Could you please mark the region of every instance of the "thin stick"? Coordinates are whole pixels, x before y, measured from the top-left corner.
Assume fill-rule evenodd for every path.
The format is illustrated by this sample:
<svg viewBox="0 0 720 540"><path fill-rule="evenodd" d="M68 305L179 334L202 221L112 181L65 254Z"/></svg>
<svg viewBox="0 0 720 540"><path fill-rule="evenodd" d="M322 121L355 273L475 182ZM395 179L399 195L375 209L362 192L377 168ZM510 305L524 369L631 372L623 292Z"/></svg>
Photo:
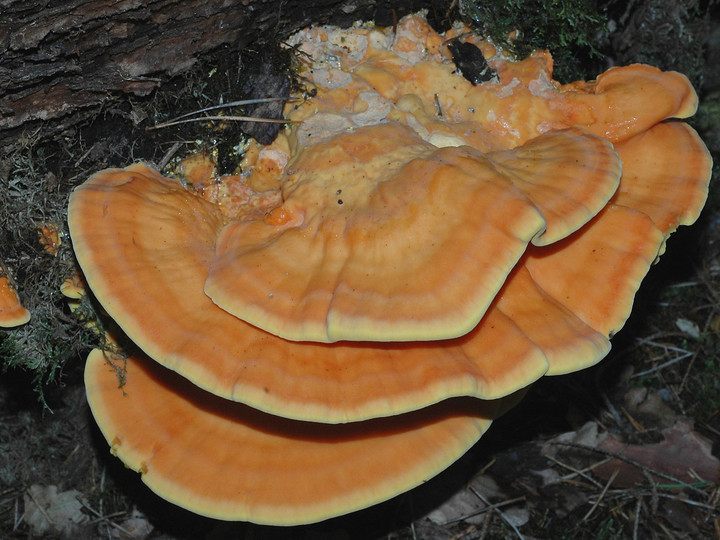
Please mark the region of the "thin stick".
<svg viewBox="0 0 720 540"><path fill-rule="evenodd" d="M178 150L181 146L180 142L176 141L166 154L164 156L158 165L158 169L161 170L167 165Z"/></svg>
<svg viewBox="0 0 720 540"><path fill-rule="evenodd" d="M80 499L78 500L82 506L93 514L97 518L92 522L103 522L117 529L121 532L129 537L133 534L127 529L109 519L111 517L118 517L127 513L123 512L119 512L106 516L101 515L99 512Z"/></svg>
<svg viewBox="0 0 720 540"><path fill-rule="evenodd" d="M638 536L639 522L639 518L642 506L641 507L642 499L638 497L636 505L636 511L634 520L633 531L633 540L637 540Z"/></svg>
<svg viewBox="0 0 720 540"><path fill-rule="evenodd" d="M500 509L496 507L494 509L507 525L511 527L516 534L520 540L524 540L524 537L519 530ZM472 487L467 488L477 497L484 503L489 506L491 505L489 501L477 490L471 486Z"/></svg>
<svg viewBox="0 0 720 540"><path fill-rule="evenodd" d="M496 460L496 458L493 458L492 460L483 467L482 468L478 473L478 475L481 475L485 473L491 466L495 464Z"/></svg>
<svg viewBox="0 0 720 540"><path fill-rule="evenodd" d="M483 508L473 512L451 520L446 521L441 525L445 526L459 522L467 520L467 519L501 507L513 504L527 499L523 496L515 498L503 501L483 507Z"/></svg>
<svg viewBox="0 0 720 540"><path fill-rule="evenodd" d="M612 484L616 477L619 472L619 469L615 469L613 473L604 487L601 492L600 495L593 505L583 518L580 521L581 523L586 521L592 514L599 505L606 493L609 488Z"/></svg>
<svg viewBox="0 0 720 540"><path fill-rule="evenodd" d="M477 531L477 527L475 525L471 525L467 527L467 528L451 537L447 540L462 540L463 538L467 538L469 535L473 534Z"/></svg>
<svg viewBox="0 0 720 540"><path fill-rule="evenodd" d="M558 465L563 468L570 470L574 474L567 475L560 477L560 481L569 480L576 476L580 476L597 487L601 487L601 484L587 474L585 473L592 470L591 466L583 470L579 470L569 465L562 462L556 458L549 455L542 456L554 461Z"/></svg>
<svg viewBox="0 0 720 540"><path fill-rule="evenodd" d="M263 98L243 100L237 101L211 106L181 115L170 121L172 121L181 119L208 111L252 104L283 101L288 102L293 102L302 101L298 98L289 98L277 97L275 98Z"/></svg>
<svg viewBox="0 0 720 540"><path fill-rule="evenodd" d="M205 117L191 118L166 122L145 128L147 131L169 127L176 125L187 123L215 120L220 121L245 121L263 123L294 124L298 124L298 122L282 119L259 118L243 116L203 116Z"/></svg>
<svg viewBox="0 0 720 540"><path fill-rule="evenodd" d="M47 521L51 528L57 526L47 513L45 509L37 500L30 489L25 490L29 496L35 504L38 509L43 516Z"/></svg>
<svg viewBox="0 0 720 540"><path fill-rule="evenodd" d="M682 392L684 389L687 381L689 377L695 361L697 357L698 353L696 352L692 357L689 363L685 372L681 383L679 387L678 392Z"/></svg>
<svg viewBox="0 0 720 540"><path fill-rule="evenodd" d="M643 371L634 374L629 378L635 378L650 374L661 370L665 368L689 357L696 353L688 351L675 358L647 370Z"/></svg>
<svg viewBox="0 0 720 540"><path fill-rule="evenodd" d="M604 450L576 443L562 442L552 442L551 444L561 445L583 449L592 452L601 454L606 456L610 456L625 462L641 470L673 482L683 487L705 496L705 492L688 483L681 480L673 476L651 468L644 465L636 461L617 453Z"/></svg>

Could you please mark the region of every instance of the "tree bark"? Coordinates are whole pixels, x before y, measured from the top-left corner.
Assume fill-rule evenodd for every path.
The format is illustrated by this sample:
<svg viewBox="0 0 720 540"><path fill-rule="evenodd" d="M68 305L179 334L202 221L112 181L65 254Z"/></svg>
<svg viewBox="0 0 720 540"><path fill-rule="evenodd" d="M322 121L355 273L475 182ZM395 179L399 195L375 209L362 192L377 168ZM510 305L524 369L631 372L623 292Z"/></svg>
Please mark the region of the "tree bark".
<svg viewBox="0 0 720 540"><path fill-rule="evenodd" d="M445 0L372 1L345 0L163 0L0 0L0 151L7 153L18 148L24 137L45 139L53 137L91 117L109 103L124 100L131 96L146 96L172 77L187 71L205 54L224 47L234 51L241 50L260 36L274 35L283 36L313 22L349 23L356 19L392 15L400 16L422 7L447 9L451 2Z"/></svg>

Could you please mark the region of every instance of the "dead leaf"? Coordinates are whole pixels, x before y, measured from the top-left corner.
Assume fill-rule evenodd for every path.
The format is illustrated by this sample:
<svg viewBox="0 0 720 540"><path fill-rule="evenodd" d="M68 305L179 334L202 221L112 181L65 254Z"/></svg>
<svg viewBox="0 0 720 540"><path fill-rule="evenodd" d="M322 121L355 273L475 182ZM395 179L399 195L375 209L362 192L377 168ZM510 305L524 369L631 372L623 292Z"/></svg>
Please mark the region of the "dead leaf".
<svg viewBox="0 0 720 540"><path fill-rule="evenodd" d="M674 500L665 500L662 505L661 516L674 528L687 534L691 538L698 538L699 530L693 519L692 512L692 507L680 501Z"/></svg>
<svg viewBox="0 0 720 540"><path fill-rule="evenodd" d="M700 330L697 324L687 319L683 318L678 318L675 322L677 328L688 335L696 339L700 339Z"/></svg>
<svg viewBox="0 0 720 540"><path fill-rule="evenodd" d="M596 447L605 435L598 432L598 423L591 421L585 423L582 427L575 431L563 433L547 441L541 448L542 455L552 458L556 458L559 453L568 454L568 444L573 444L592 447Z"/></svg>
<svg viewBox="0 0 720 540"><path fill-rule="evenodd" d="M673 427L662 430L664 440L658 443L638 445L628 445L620 441L610 434L599 445L600 449L621 455L657 472L672 476L684 482L695 482L696 478L690 474L691 469L703 480L716 483L720 480L720 461L711 454L712 443L707 439L693 430L686 421L677 421ZM648 482L642 470L621 460L614 459L609 462L595 467L593 473L606 481L617 468L620 472L612 485L615 487L625 488ZM656 478L660 482L666 484L668 480Z"/></svg>
<svg viewBox="0 0 720 540"><path fill-rule="evenodd" d="M497 484L490 476L481 474L472 479L467 488L457 493L447 501L426 516L433 522L440 525L461 520L471 524L481 524L485 518L484 514L479 514L487 505L474 493L478 493L487 500L495 503L507 498Z"/></svg>
<svg viewBox="0 0 720 540"><path fill-rule="evenodd" d="M483 514L472 516L483 510L486 505L467 489L458 492L439 507L434 510L427 516L430 521L438 525L442 525L461 520L471 524L479 524L485 519Z"/></svg>
<svg viewBox="0 0 720 540"><path fill-rule="evenodd" d="M649 425L658 426L662 428L671 428L682 418L668 405L669 397L666 391L662 390L650 392L644 389L632 389L628 391L624 398L629 413L638 417L644 425Z"/></svg>
<svg viewBox="0 0 720 540"><path fill-rule="evenodd" d="M517 506L502 510L504 515L504 519L511 524L516 527L521 527L528 523L530 516L530 512L526 506Z"/></svg>
<svg viewBox="0 0 720 540"><path fill-rule="evenodd" d="M110 533L112 537L124 540L143 540L148 537L153 530L153 527L144 514L136 509L134 509L129 518L125 519L119 523L119 528L111 528Z"/></svg>
<svg viewBox="0 0 720 540"><path fill-rule="evenodd" d="M76 537L79 527L90 519L82 511L83 506L81 502L82 494L76 490L70 490L58 493L58 488L54 485L48 486L32 485L24 495L25 512L24 519L26 523L30 528L33 535L43 536L49 533L59 534L67 538Z"/></svg>

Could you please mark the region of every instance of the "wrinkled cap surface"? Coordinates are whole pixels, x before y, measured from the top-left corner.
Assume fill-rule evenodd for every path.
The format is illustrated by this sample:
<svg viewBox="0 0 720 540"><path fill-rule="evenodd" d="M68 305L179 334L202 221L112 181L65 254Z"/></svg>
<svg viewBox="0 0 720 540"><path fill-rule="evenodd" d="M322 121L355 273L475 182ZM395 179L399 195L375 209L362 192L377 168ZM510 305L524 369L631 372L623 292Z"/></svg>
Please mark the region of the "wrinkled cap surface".
<svg viewBox="0 0 720 540"><path fill-rule="evenodd" d="M524 254L518 269L511 272L483 320L464 337L436 342L386 343L297 343L284 340L248 324L218 307L203 292L203 284L222 220L218 209L144 166L137 165L128 170L112 170L100 173L73 194L69 218L76 251L90 286L110 314L149 355L210 391L283 416L333 422L394 414L419 408L452 396L465 395L494 398L526 386L549 369L563 371L557 365L591 365L608 351L607 336L628 311L640 279L654 258L662 238L645 215L634 218L646 225L633 234L630 220L610 220L602 216L567 239L574 249L558 250L539 259L555 261L549 284L540 287L525 268L532 258ZM624 293L607 295L623 307L596 329L564 303L570 290L583 299L593 289L602 299L606 286ZM548 247L534 247L532 253L547 253ZM592 257L593 272L586 272L588 257ZM612 221L610 233L603 229L605 221ZM562 284L550 295L553 280ZM614 237L616 244L605 247ZM628 231L616 234L624 226Z"/></svg>
<svg viewBox="0 0 720 540"><path fill-rule="evenodd" d="M424 141L408 127L391 122L340 134L303 150L290 165L282 181L283 205L271 211L286 216L282 225L264 220L231 223L222 230L204 290L218 306L251 324L286 339L301 341L412 341L446 339L462 336L475 327L529 242L546 245L566 236L592 218L616 191L621 165L609 142L575 129L545 134L513 150L484 154L467 146L438 148Z"/></svg>
<svg viewBox="0 0 720 540"><path fill-rule="evenodd" d="M697 107L697 96L687 78L678 72L664 72L654 67L638 64L611 68L593 81L581 81L562 85L552 79L552 59L547 51L538 51L522 61L512 62L493 46L475 35L468 27L457 25L440 37L420 16L409 16L398 23L396 32L365 26L347 29L325 26L310 27L290 38L289 43L312 58L305 75L313 81L317 96L309 102L294 105L288 110L290 120L309 122L310 129L298 128L297 136L302 145L306 138L326 137L327 131L319 130L313 118L335 117L335 131L388 120L401 116L423 139L457 145L468 144L483 151L512 148L548 131L578 126L615 143L625 140L668 118L685 118L693 115ZM477 45L497 75L495 79L475 86L459 74L446 43L456 37Z"/></svg>
<svg viewBox="0 0 720 540"><path fill-rule="evenodd" d="M220 309L202 290L222 220L217 207L185 191L182 187L145 166L137 165L127 170L109 170L98 174L72 194L69 219L75 250L91 290L132 340L157 361L178 372L209 391L282 416L330 422L338 422L391 414L416 409L454 395L501 396L522 388L542 375L548 367L544 354L501 312L491 315L464 337L442 342L380 343L361 342L328 344L290 342L263 331Z"/></svg>
<svg viewBox="0 0 720 540"><path fill-rule="evenodd" d="M607 350L605 341L575 322L570 313L555 311L552 323L564 344L545 338L543 348L500 309L491 308L481 322L460 338L435 342L386 343L365 342L328 344L288 341L254 327L218 307L202 290L214 254L216 238L224 225L219 209L145 166L138 164L126 170L110 170L96 175L72 194L69 222L77 256L89 284L107 311L139 346L160 363L174 369L207 390L283 416L333 422L388 415L416 409L452 396L469 395L490 399L506 395L533 382L548 369L547 351L555 348L574 352L579 346L596 362ZM527 296L525 289L513 294L514 286L503 278L505 295ZM540 329L548 313L532 312Z"/></svg>

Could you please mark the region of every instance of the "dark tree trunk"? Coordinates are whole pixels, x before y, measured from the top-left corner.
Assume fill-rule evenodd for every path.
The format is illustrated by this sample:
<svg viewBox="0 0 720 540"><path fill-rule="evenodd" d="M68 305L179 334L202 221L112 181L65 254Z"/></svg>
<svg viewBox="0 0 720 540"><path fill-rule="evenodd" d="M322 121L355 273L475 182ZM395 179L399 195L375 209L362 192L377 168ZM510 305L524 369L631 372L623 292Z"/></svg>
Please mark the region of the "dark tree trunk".
<svg viewBox="0 0 720 540"><path fill-rule="evenodd" d="M9 152L17 147L24 134L43 139L55 136L96 114L103 105L133 96L147 95L170 78L191 68L202 55L224 47L237 52L260 36L284 35L312 22L327 21L346 23L359 18L385 17L392 24L393 13L399 17L411 10L429 6L438 10L448 9L449 1L394 1L322 0L309 1L295 0L0 0L0 151Z"/></svg>

